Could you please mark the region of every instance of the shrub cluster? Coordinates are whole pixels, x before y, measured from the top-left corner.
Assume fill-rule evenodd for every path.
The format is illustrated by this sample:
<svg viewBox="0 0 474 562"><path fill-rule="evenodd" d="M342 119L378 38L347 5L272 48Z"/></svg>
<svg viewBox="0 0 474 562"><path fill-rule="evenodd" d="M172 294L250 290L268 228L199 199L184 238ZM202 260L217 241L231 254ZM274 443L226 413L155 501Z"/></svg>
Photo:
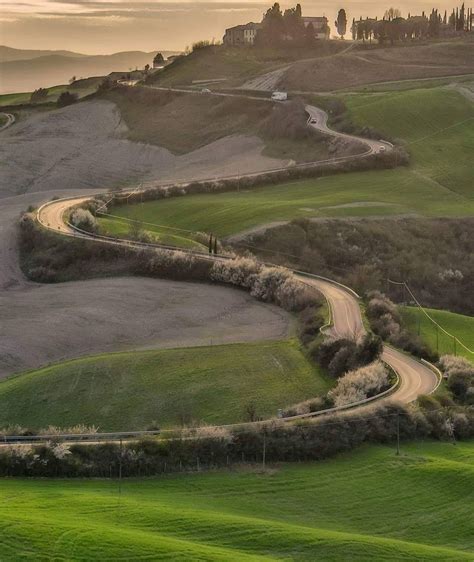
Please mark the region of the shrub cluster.
<svg viewBox="0 0 474 562"><path fill-rule="evenodd" d="M395 441L398 421L401 439L428 438L446 439L454 437L459 439L472 437L474 433L474 412L470 409L421 411L388 404L365 413L357 412L326 416L297 425L278 422L258 426L253 429L242 429L229 432L210 429L194 435L185 434L182 438L163 440L146 440L119 445L112 443L94 445L66 444L54 441L39 446L5 446L0 449L0 476L53 477L117 477L120 473L125 477L155 475L168 472L191 471L213 468L243 462L261 462L264 442L267 462L320 460L354 448L363 443L390 443Z"/></svg>
<svg viewBox="0 0 474 562"><path fill-rule="evenodd" d="M232 260L218 261L213 264L211 272L211 280L230 284L245 288L256 298L265 302L274 302L286 310L295 311L302 310L311 303L312 299L308 289L294 278L292 272L283 268L266 266L249 257L239 257Z"/></svg>
<svg viewBox="0 0 474 562"><path fill-rule="evenodd" d="M272 255L272 261L294 268L333 278L361 293L370 290L383 290L387 296L397 303L407 301L402 286L387 284L387 279L406 280L417 297L425 306L455 311L474 315L474 218L450 219L404 218L387 220L342 220L330 219L316 222L305 219L297 219L288 224L275 227L249 237L245 242L257 248L262 248L262 257Z"/></svg>
<svg viewBox="0 0 474 562"><path fill-rule="evenodd" d="M313 297L313 304L302 310L298 318L298 336L303 345L307 346L313 342L319 335L320 331L324 324L324 320L320 312L321 298Z"/></svg>
<svg viewBox="0 0 474 562"><path fill-rule="evenodd" d="M114 245L81 239L66 239L59 235L45 231L37 226L33 218L26 213L20 222L20 254L23 271L30 279L40 282L54 282L98 276L105 276L114 273L125 273L180 280L203 281L212 281L233 285L249 291L251 295L260 300L274 303L287 310L298 311L318 301L303 284L296 281L292 273L286 269L269 267L260 264L253 258L237 258L219 261L213 261L204 256L190 254L182 251L151 248L137 248ZM81 228L90 227L89 221L96 221L89 210L79 209L73 212L72 220Z"/></svg>
<svg viewBox="0 0 474 562"><path fill-rule="evenodd" d="M25 214L20 221L20 262L23 271L28 278L38 282L60 282L88 278L109 276L115 274L122 275L126 274L168 278L183 280L209 281L212 262L180 252L152 249L141 249L91 241L79 238L66 238L58 234L44 230L38 226L31 215Z"/></svg>
<svg viewBox="0 0 474 562"><path fill-rule="evenodd" d="M445 376L447 376L447 386L452 393L455 399L462 403L470 405L474 405L474 365L466 359L451 355L445 355L440 358L439 365Z"/></svg>
<svg viewBox="0 0 474 562"><path fill-rule="evenodd" d="M59 96L56 103L57 107L60 108L68 106L73 104L77 102L78 100L78 96L76 93L72 93L68 91L63 91Z"/></svg>
<svg viewBox="0 0 474 562"><path fill-rule="evenodd" d="M377 361L371 364L353 371L349 372L339 379L337 386L328 393L333 400L336 407L352 404L373 396L389 388L389 373L385 366L379 361Z"/></svg>
<svg viewBox="0 0 474 562"><path fill-rule="evenodd" d="M48 96L48 89L40 87L32 92L30 97L30 101L33 103L41 102L45 100Z"/></svg>
<svg viewBox="0 0 474 562"><path fill-rule="evenodd" d="M373 362L381 356L383 348L381 337L368 333L358 340L354 340L346 338L328 338L319 345L310 346L310 353L319 363L324 368L335 378Z"/></svg>
<svg viewBox="0 0 474 562"><path fill-rule="evenodd" d="M71 223L78 228L85 231L92 233L96 233L98 230L98 223L96 219L88 209L78 208L73 211L70 218Z"/></svg>
<svg viewBox="0 0 474 562"><path fill-rule="evenodd" d="M368 293L367 317L368 316L372 330L383 339L404 350L426 360L433 361L437 361L437 355L417 336L402 328L400 315L395 304L383 294L377 291Z"/></svg>

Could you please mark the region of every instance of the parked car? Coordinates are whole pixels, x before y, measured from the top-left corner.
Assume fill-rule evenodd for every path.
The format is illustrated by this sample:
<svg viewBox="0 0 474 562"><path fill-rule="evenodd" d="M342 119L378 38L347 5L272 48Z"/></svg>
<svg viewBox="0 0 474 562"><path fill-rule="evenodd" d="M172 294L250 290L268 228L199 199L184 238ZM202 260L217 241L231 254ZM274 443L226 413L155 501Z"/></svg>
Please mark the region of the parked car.
<svg viewBox="0 0 474 562"><path fill-rule="evenodd" d="M201 91L202 94L210 94L211 92L211 90L207 88L203 88Z"/></svg>
<svg viewBox="0 0 474 562"><path fill-rule="evenodd" d="M274 101L286 101L288 98L288 94L285 92L280 92L276 91L272 93L271 99Z"/></svg>

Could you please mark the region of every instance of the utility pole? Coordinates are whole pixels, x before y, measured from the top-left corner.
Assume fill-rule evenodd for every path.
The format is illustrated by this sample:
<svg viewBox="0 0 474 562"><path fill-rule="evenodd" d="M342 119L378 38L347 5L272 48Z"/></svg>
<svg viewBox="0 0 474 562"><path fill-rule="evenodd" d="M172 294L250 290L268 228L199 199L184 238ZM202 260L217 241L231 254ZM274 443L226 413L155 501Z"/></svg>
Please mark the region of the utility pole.
<svg viewBox="0 0 474 562"><path fill-rule="evenodd" d="M399 417L400 415L398 411L397 414L397 451L396 453L398 457L400 454L400 428Z"/></svg>
<svg viewBox="0 0 474 562"><path fill-rule="evenodd" d="M120 439L119 459L119 495L121 495L122 479L122 448L123 444L122 443L122 439Z"/></svg>
<svg viewBox="0 0 474 562"><path fill-rule="evenodd" d="M263 428L263 443L262 462L262 466L263 470L265 470L266 464L266 430L267 429Z"/></svg>

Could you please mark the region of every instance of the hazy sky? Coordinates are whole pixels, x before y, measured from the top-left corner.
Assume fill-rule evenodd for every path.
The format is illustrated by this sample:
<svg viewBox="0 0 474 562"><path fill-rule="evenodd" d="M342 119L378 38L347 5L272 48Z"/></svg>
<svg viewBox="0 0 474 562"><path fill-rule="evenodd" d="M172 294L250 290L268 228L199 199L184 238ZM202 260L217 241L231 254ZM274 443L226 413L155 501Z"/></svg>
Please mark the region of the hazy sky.
<svg viewBox="0 0 474 562"><path fill-rule="evenodd" d="M0 0L1 9L0 20L0 43L11 47L33 49L66 49L90 54L108 53L127 50L144 50L149 51L159 49L179 50L199 39L221 38L226 27L250 21L260 21L262 14L272 1L261 2L252 0L239 2L220 0L176 1L172 2L145 0ZM304 15L327 15L332 28L337 10L342 6L347 10L349 20L353 17L383 15L384 10L392 5L401 9L404 16L409 10L413 14L435 7L448 10L461 1L447 0L444 4L424 0L383 2L379 0L341 0L340 4L326 0L301 1ZM293 6L295 2L281 2L282 7Z"/></svg>

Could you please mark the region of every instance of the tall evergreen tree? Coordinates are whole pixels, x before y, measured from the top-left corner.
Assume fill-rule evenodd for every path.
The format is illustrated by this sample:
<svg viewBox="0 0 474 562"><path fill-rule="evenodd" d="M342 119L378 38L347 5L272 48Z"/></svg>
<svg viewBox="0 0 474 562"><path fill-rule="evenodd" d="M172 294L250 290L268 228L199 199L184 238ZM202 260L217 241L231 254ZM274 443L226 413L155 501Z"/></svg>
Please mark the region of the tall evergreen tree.
<svg viewBox="0 0 474 562"><path fill-rule="evenodd" d="M338 13L336 21L335 20L335 24L338 34L340 35L341 39L344 39L344 35L346 34L347 26L347 18L346 13L344 9L340 9Z"/></svg>

